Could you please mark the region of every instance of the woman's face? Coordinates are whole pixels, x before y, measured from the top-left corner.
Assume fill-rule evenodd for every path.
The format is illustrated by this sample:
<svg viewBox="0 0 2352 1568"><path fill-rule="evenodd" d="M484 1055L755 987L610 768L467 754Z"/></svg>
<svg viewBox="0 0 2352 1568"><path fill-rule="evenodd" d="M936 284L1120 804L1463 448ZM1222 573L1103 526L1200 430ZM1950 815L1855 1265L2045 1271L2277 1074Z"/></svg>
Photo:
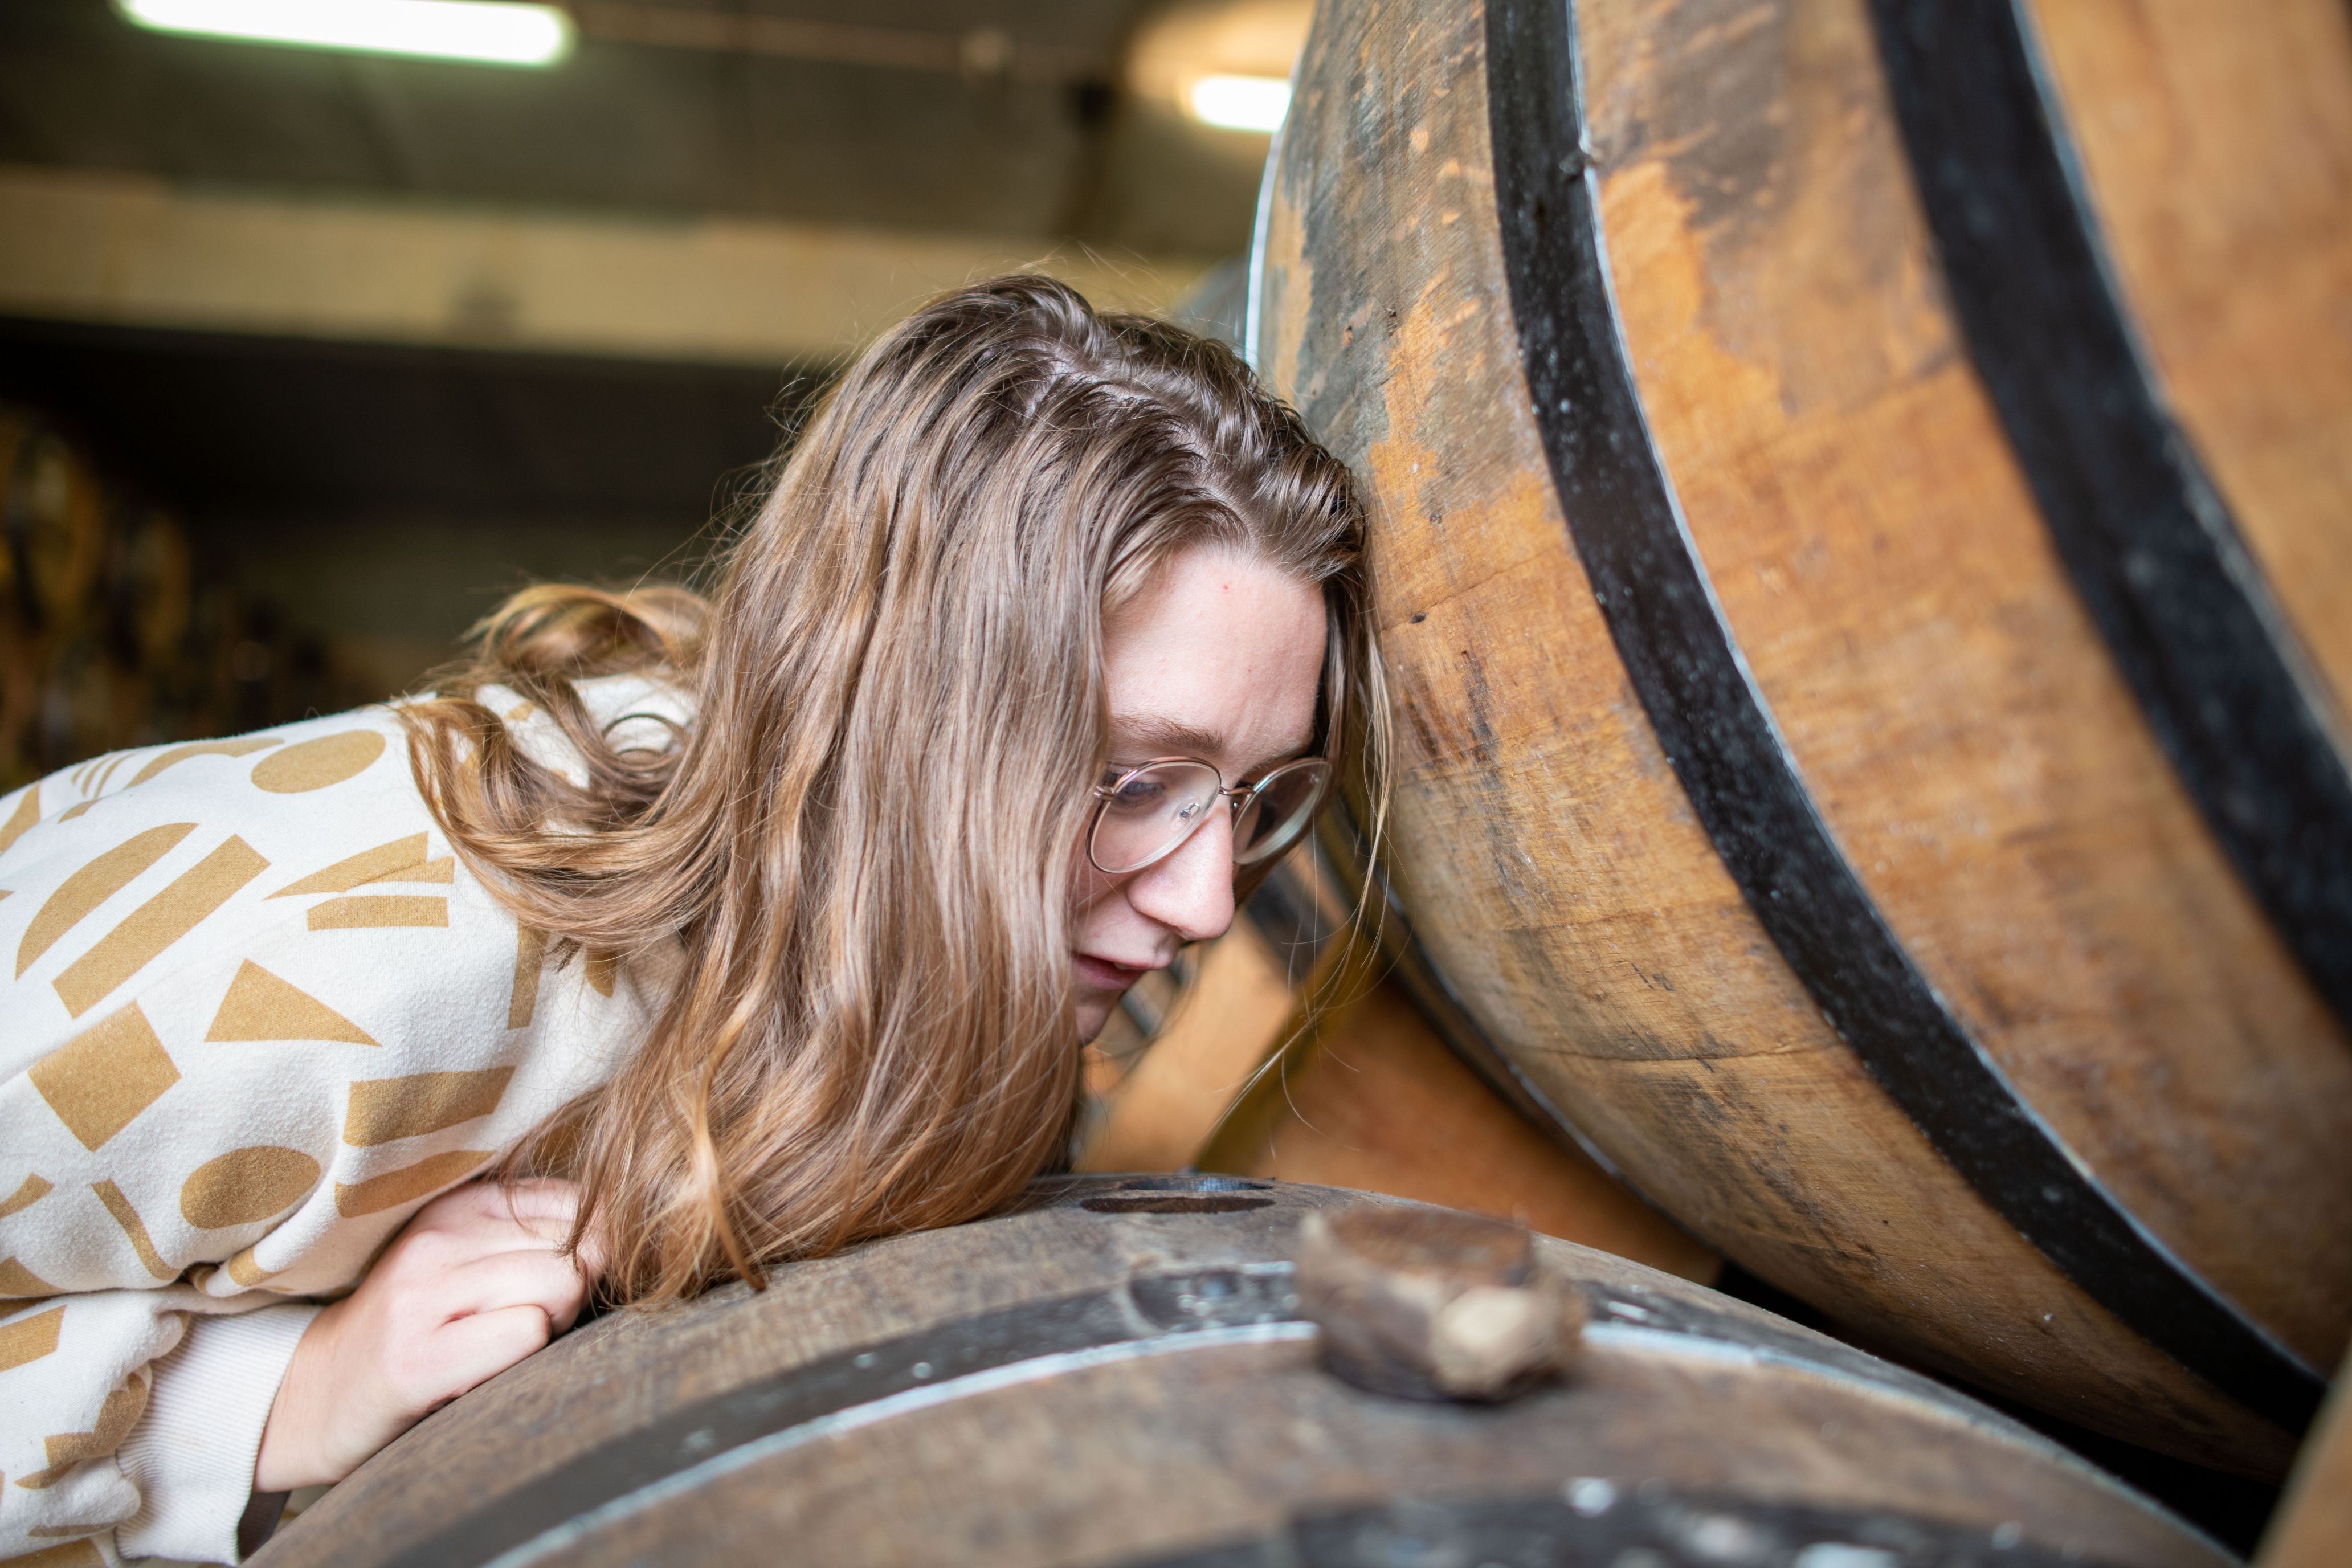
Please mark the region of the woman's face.
<svg viewBox="0 0 2352 1568"><path fill-rule="evenodd" d="M1247 554L1203 547L1174 556L1106 626L1105 662L1113 766L1130 766L1169 756L1193 756L1214 765L1228 786L1255 781L1278 763L1306 753L1313 738L1327 634L1322 593ZM1077 1023L1084 1040L1098 1034L1122 993L1146 972L1168 965L1184 944L1222 935L1234 915L1231 811L1221 808L1173 854L1137 872L1115 878L1095 870L1081 847L1073 875L1076 910L1074 967Z"/></svg>

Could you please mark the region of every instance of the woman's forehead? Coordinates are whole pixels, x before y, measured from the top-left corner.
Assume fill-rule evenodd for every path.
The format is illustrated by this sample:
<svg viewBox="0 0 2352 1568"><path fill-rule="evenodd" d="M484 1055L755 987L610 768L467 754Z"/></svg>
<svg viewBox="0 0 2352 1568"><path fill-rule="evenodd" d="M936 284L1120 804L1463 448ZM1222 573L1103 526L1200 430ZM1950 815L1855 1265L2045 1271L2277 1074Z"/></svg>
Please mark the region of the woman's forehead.
<svg viewBox="0 0 2352 1568"><path fill-rule="evenodd" d="M1200 755L1231 772L1293 755L1312 742L1325 648L1326 619L1321 591L1255 558L1223 552L1195 551L1171 560L1106 627L1105 672L1115 741L1123 752Z"/></svg>

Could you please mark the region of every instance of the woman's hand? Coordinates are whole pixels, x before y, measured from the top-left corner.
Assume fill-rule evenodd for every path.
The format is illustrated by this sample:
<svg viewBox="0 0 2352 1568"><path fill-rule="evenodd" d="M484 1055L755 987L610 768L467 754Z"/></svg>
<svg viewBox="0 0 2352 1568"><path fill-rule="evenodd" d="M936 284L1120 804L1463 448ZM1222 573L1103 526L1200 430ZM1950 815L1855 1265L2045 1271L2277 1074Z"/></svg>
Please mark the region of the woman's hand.
<svg viewBox="0 0 2352 1568"><path fill-rule="evenodd" d="M576 1213L579 1189L569 1182L533 1179L509 1186L478 1181L446 1193L417 1213L347 1298L320 1312L302 1336L272 1405L256 1464L255 1490L265 1494L338 1481L425 1415L538 1351L574 1321L603 1264L585 1246L575 1258L558 1252Z"/></svg>

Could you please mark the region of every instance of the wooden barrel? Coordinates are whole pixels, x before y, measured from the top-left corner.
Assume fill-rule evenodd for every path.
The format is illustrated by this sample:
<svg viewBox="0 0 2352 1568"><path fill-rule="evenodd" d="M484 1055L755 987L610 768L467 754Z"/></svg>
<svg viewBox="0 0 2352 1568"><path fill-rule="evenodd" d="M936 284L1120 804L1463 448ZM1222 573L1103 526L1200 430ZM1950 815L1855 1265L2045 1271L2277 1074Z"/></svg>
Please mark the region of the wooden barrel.
<svg viewBox="0 0 2352 1568"><path fill-rule="evenodd" d="M1889 1348L2116 1436L2258 1475L2281 1472L2352 1326L2352 787L2342 743L2352 677L2352 16L2336 0L2225 8L2172 0L1953 5L1925 0L1331 0L1319 8L1262 208L1251 332L1257 363L1373 492L1380 617L1401 710L1393 874L1440 987L1488 1048L1655 1201L1726 1254Z"/></svg>
<svg viewBox="0 0 2352 1568"><path fill-rule="evenodd" d="M764 1295L730 1286L681 1310L600 1320L424 1422L293 1521L254 1560L257 1568L721 1563L1136 1565L1594 1563L1895 1568L1987 1563L2042 1568L2065 1562L2217 1568L2228 1559L2183 1525L2042 1438L1929 1381L1685 1281L1563 1242L1538 1240L1541 1264L1566 1276L1591 1312L1581 1358L1565 1381L1497 1406L1427 1404L1364 1393L1324 1372L1290 1286L1299 1220L1356 1194L1231 1178L1104 1176L1042 1183L1021 1212L783 1270Z"/></svg>

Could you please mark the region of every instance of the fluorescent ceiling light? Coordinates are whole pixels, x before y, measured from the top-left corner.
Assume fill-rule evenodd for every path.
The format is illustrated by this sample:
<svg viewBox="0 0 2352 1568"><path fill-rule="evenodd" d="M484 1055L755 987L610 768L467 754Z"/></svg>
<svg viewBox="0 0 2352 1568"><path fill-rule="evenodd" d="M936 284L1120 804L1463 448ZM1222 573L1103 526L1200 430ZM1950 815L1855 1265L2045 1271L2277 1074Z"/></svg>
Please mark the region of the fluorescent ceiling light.
<svg viewBox="0 0 2352 1568"><path fill-rule="evenodd" d="M502 0L116 0L121 12L139 26L163 32L302 47L353 50L513 66L550 66L568 54L574 37L570 15L555 5L506 3Z"/></svg>
<svg viewBox="0 0 2352 1568"><path fill-rule="evenodd" d="M1192 83L1185 98L1193 117L1212 126L1269 134L1278 129L1286 114L1291 95L1290 84L1278 78L1238 75L1210 75Z"/></svg>

